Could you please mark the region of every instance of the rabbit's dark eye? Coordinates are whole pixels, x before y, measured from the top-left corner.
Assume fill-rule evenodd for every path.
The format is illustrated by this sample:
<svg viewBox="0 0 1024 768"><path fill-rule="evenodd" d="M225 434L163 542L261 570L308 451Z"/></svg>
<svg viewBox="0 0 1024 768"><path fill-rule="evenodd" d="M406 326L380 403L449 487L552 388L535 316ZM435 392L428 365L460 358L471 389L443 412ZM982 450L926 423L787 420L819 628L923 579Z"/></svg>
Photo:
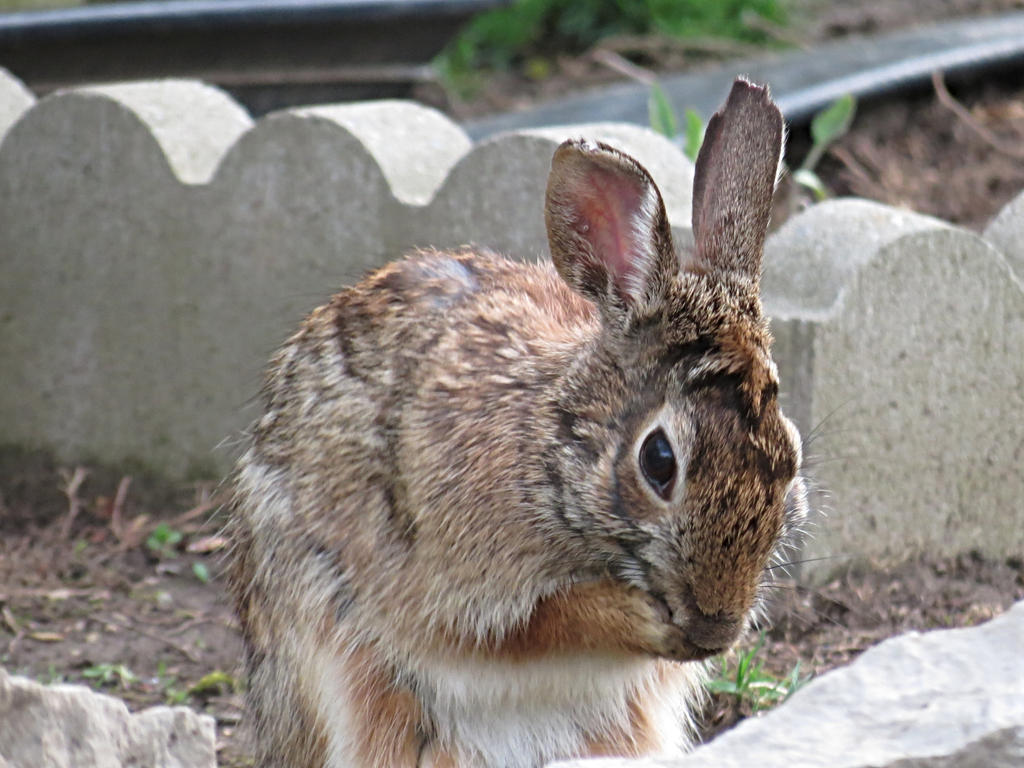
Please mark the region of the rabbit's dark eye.
<svg viewBox="0 0 1024 768"><path fill-rule="evenodd" d="M667 500L671 494L677 470L675 458L670 444L663 430L658 428L648 435L641 446L639 456L639 462L645 477L659 496Z"/></svg>

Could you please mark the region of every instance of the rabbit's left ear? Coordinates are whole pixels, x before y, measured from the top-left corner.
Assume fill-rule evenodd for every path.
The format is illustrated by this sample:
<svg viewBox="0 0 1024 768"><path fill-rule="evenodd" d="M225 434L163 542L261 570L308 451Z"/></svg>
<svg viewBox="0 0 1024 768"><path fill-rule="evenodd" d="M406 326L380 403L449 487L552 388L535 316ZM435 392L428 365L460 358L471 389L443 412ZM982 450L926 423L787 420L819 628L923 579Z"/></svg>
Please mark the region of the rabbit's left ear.
<svg viewBox="0 0 1024 768"><path fill-rule="evenodd" d="M768 227L774 190L784 142L784 124L782 115L770 96L768 89L739 78L734 82L725 104L708 122L704 139L695 164L692 210L692 225L696 246L694 261L688 268L714 272L738 272L757 282L760 277L762 253Z"/></svg>
<svg viewBox="0 0 1024 768"><path fill-rule="evenodd" d="M596 302L606 318L627 315L655 302L680 268L662 198L648 172L629 156L601 143L570 139L555 151L546 194L545 217L552 258L560 275L572 288Z"/></svg>

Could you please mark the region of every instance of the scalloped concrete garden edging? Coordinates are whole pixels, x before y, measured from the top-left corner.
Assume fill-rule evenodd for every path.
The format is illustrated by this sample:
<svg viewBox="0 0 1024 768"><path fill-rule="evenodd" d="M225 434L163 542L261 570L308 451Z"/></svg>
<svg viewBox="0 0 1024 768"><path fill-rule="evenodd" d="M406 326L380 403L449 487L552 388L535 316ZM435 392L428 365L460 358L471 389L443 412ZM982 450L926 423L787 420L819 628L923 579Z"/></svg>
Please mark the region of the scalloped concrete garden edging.
<svg viewBox="0 0 1024 768"><path fill-rule="evenodd" d="M64 461L140 462L171 478L222 473L231 462L229 443L254 415L243 406L257 392L264 363L301 317L344 283L416 246L450 247L472 242L527 259L547 258L541 206L551 154L562 137L579 134L606 139L638 157L658 180L680 243L688 243L692 166L670 142L640 127L608 124L530 130L501 136L474 146L459 128L432 110L399 101L313 107L272 114L255 123L226 95L201 83L174 81L79 88L36 101L13 77L0 74L0 252L4 261L0 290L0 444L47 449ZM816 484L832 494L823 505L831 515L814 529L808 555L826 558L824 571L853 557L903 558L917 552L948 552L976 548L996 557L1024 551L1022 456L1024 452L1024 289L1021 284L1024 196L1008 205L983 238L936 220L861 201L837 201L813 207L768 238L763 301L773 320L786 406L811 441L807 450Z"/></svg>
<svg viewBox="0 0 1024 768"><path fill-rule="evenodd" d="M810 443L804 449L816 485L825 490L815 501L828 514L808 539L803 555L825 572L848 556L899 560L918 553L948 555L974 548L994 556L1019 556L1024 549L1024 475L1019 471L1024 454L1024 287L1003 253L975 234L931 218L860 200L838 200L815 206L786 223L767 243L763 287L765 309L772 318L780 376L786 389L784 405Z"/></svg>

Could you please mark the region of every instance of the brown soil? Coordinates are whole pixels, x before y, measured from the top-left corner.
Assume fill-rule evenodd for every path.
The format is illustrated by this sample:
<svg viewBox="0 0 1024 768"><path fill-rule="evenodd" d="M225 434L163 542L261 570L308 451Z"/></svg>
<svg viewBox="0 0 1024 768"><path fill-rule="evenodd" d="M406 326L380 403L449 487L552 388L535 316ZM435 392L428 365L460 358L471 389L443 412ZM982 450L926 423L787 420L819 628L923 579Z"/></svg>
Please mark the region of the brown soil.
<svg viewBox="0 0 1024 768"><path fill-rule="evenodd" d="M998 82L976 83L955 89L953 95L940 97L935 93L869 106L855 121L851 132L831 147L818 172L835 195L856 195L935 216L980 231L1013 198L1024 189L1024 88L1017 84Z"/></svg>
<svg viewBox="0 0 1024 768"><path fill-rule="evenodd" d="M167 703L184 703L217 718L220 765L237 766L251 764L234 732L241 715L239 668L242 646L238 628L223 588L220 556L224 543L219 537L212 486L206 485L172 489L103 472L87 473L80 468L60 469L42 457L0 455L0 485L7 497L0 496L0 667L46 682L63 681L85 683L123 698L132 709ZM160 524L183 535L179 542L159 548L147 546L146 540ZM202 566L208 570L208 582L200 581ZM206 677L221 671L227 676Z"/></svg>

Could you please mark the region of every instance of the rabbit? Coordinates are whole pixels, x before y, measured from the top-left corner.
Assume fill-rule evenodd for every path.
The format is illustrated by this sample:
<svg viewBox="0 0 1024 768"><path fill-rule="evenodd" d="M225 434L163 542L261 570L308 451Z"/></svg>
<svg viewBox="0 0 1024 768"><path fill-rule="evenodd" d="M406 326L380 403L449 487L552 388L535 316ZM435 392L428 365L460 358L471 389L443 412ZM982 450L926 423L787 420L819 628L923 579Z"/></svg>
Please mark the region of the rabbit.
<svg viewBox="0 0 1024 768"><path fill-rule="evenodd" d="M746 628L781 547L798 531L806 510L799 433L780 411L770 337L759 299L760 263L783 140L783 120L766 89L739 79L708 127L694 173L692 253L676 252L660 193L644 167L611 146L577 138L554 152L544 208L552 263L517 263L485 250L420 251L381 268L313 311L271 361L262 394L266 412L252 427L231 483L229 582L244 636L257 765L293 768L534 768L558 759L598 756L677 756L689 749L705 659L728 649Z"/></svg>

